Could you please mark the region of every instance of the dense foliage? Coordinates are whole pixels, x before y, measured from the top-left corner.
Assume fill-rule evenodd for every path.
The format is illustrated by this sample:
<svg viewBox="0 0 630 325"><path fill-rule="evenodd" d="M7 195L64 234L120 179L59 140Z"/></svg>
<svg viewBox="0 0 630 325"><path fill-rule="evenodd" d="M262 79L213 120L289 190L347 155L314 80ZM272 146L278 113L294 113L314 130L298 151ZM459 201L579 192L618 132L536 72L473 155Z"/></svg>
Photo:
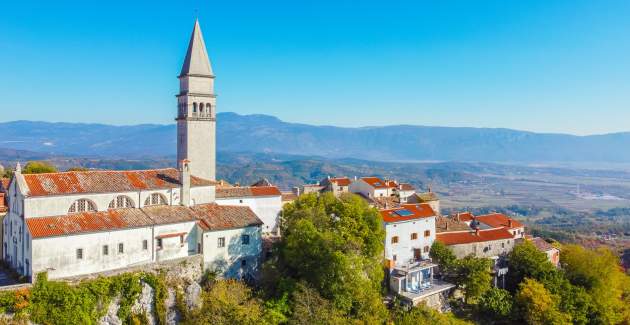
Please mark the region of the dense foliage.
<svg viewBox="0 0 630 325"><path fill-rule="evenodd" d="M22 169L22 173L24 174L28 174L49 173L56 172L58 171L56 167L51 164L48 163L43 161L29 161Z"/></svg>
<svg viewBox="0 0 630 325"><path fill-rule="evenodd" d="M300 282L304 288L312 288L324 299L328 300L341 315L379 323L387 317L381 296L381 283L383 279L382 255L384 234L378 212L368 206L364 200L354 195L348 195L337 199L331 193L322 195L304 195L284 209L282 223L283 237L277 248L276 258L270 261L265 269L265 277L268 288L276 297L292 293Z"/></svg>

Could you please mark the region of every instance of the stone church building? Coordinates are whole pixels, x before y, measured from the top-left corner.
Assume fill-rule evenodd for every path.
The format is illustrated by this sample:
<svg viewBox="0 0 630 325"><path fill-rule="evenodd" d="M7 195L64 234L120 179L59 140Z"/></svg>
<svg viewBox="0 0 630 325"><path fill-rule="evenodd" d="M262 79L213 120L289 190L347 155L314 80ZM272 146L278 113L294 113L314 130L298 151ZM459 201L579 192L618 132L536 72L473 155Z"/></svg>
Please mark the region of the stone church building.
<svg viewBox="0 0 630 325"><path fill-rule="evenodd" d="M280 192L273 186L253 188L224 189L216 179L216 98L214 92L214 77L198 21L196 20L179 78L180 91L177 97L177 168L128 171L79 171L37 174L22 174L19 165L8 187L7 196L8 213L3 222L3 256L5 261L21 275L32 276L40 272L48 272L49 278L60 278L94 273L175 259L198 254L202 254L205 268L215 270L227 277L241 278L255 275L260 261L263 237L276 231L278 217L281 207Z"/></svg>

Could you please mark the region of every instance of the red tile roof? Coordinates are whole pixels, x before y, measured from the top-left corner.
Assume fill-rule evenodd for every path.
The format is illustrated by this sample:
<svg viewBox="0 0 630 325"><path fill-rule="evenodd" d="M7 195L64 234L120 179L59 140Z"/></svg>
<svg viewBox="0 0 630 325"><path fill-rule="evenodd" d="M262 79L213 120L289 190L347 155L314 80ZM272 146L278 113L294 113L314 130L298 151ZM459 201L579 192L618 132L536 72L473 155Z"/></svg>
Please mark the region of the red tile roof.
<svg viewBox="0 0 630 325"><path fill-rule="evenodd" d="M252 226L261 226L263 223L249 207L245 206L224 206L213 204L205 204L203 205L198 205L190 208L197 214L197 216L204 225L202 228L206 228L209 230L218 230L240 228Z"/></svg>
<svg viewBox="0 0 630 325"><path fill-rule="evenodd" d="M411 185L412 184L407 183L400 183L399 185L399 189L403 191L412 191L416 189Z"/></svg>
<svg viewBox="0 0 630 325"><path fill-rule="evenodd" d="M330 178L330 182L332 183L333 182L337 184L339 186L349 186L351 182L351 180L347 177L338 177L336 178Z"/></svg>
<svg viewBox="0 0 630 325"><path fill-rule="evenodd" d="M472 221L474 217L474 215L470 212L465 212L461 213L457 213L453 215L452 214L452 218L457 218L457 215L459 215L459 221L464 222Z"/></svg>
<svg viewBox="0 0 630 325"><path fill-rule="evenodd" d="M179 175L179 170L172 168L163 169L128 171L77 171L53 173L35 174L27 174L23 175L29 190L29 195L34 196L59 195L81 193L104 193L173 188L180 186ZM215 182L191 176L191 186L202 186L215 185Z"/></svg>
<svg viewBox="0 0 630 325"><path fill-rule="evenodd" d="M385 222L395 222L411 220L424 218L436 216L436 214L429 204L423 204L404 204L400 206L402 207L391 209L385 209L380 211L382 217Z"/></svg>
<svg viewBox="0 0 630 325"><path fill-rule="evenodd" d="M216 198L233 198L246 197L269 196L281 196L281 192L277 187L273 186L259 186L257 187L218 187L216 190Z"/></svg>
<svg viewBox="0 0 630 325"><path fill-rule="evenodd" d="M281 200L284 201L293 201L297 199L298 197L295 193L291 192L282 192L281 195Z"/></svg>
<svg viewBox="0 0 630 325"><path fill-rule="evenodd" d="M475 219L476 220L489 226L494 228L509 227L510 229L524 227L524 225L518 221L503 214L499 213L494 213L492 214L484 215L480 216L476 216ZM511 221L511 227L510 224L510 219Z"/></svg>
<svg viewBox="0 0 630 325"><path fill-rule="evenodd" d="M216 230L238 228L249 226L261 225L262 222L249 207L241 206L219 206L215 204L204 204L191 207L177 206L155 206L138 209L137 208L119 209L96 212L89 212L60 216L27 218L26 223L32 238L40 238L76 234L118 230L162 224L167 224L194 221L204 230Z"/></svg>
<svg viewBox="0 0 630 325"><path fill-rule="evenodd" d="M362 180L371 186L375 188L381 189L382 188L386 188L390 187L386 182L381 179L377 177L362 177L361 180Z"/></svg>
<svg viewBox="0 0 630 325"><path fill-rule="evenodd" d="M479 230L478 234L474 231L447 232L437 233L436 236L436 240L446 245L451 245L466 244L478 242L482 242L499 240L512 239L513 235L509 231L504 228L496 228L498 229Z"/></svg>
<svg viewBox="0 0 630 325"><path fill-rule="evenodd" d="M0 191L2 190L7 191L9 187L11 178L0 178Z"/></svg>
<svg viewBox="0 0 630 325"><path fill-rule="evenodd" d="M83 233L108 231L147 226L154 223L141 209L127 209L112 210L101 212L88 212L70 215L49 217L27 218L26 223L32 238L38 238Z"/></svg>

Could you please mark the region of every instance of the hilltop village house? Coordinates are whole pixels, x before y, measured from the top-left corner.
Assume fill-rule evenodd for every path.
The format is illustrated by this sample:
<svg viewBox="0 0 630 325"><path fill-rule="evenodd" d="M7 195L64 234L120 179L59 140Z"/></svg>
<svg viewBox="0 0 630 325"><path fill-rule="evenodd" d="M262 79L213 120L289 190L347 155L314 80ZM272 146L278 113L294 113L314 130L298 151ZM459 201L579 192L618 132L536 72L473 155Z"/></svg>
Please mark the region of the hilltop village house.
<svg viewBox="0 0 630 325"><path fill-rule="evenodd" d="M441 216L439 199L433 191L418 193L411 184L373 177L364 177L351 179L347 177L328 177L315 184L308 184L294 190L295 194L306 193L332 192L337 196L347 192L359 195L370 205L380 210L385 231L384 258L390 290L400 296L402 300L415 305L422 302L434 307L443 306L449 293L454 286L436 279L435 274L438 265L434 264L429 257L430 248L435 240L443 243L449 247L458 259L469 255L492 259L493 265L494 286L505 286L505 276L508 272L507 263L507 256L519 242L523 241L525 237L524 225L516 220L505 215L498 213L476 216L468 212L445 216ZM539 250L547 254L550 261L557 265L559 251L540 238L529 238Z"/></svg>
<svg viewBox="0 0 630 325"><path fill-rule="evenodd" d="M40 272L48 272L49 278L60 278L100 272L181 258L198 254L202 254L205 268L216 270L225 276L238 278L255 277L260 261L263 237L272 236L277 232L278 215L282 205L280 192L273 186L235 187L215 182L215 161L216 97L214 93L214 77L198 21L196 20L179 78L181 90L177 96L177 150L178 168L130 171L81 171L26 175L21 173L19 163L9 184L5 185L8 213L3 222L3 256L6 262L21 275L30 276Z"/></svg>

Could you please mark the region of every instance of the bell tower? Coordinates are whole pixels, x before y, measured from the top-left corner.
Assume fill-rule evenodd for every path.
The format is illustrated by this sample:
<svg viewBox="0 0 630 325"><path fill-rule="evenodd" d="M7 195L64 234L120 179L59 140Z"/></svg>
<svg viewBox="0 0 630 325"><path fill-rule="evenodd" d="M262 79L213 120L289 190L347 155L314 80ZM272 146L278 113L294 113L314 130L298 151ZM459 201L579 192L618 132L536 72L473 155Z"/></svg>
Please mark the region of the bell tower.
<svg viewBox="0 0 630 325"><path fill-rule="evenodd" d="M177 162L188 161L188 166L191 175L210 180L215 180L216 176L215 162L216 158L216 97L214 93L214 77L198 20L196 20L189 43L184 63L179 77L180 85L180 91L177 97L178 106L177 125Z"/></svg>

